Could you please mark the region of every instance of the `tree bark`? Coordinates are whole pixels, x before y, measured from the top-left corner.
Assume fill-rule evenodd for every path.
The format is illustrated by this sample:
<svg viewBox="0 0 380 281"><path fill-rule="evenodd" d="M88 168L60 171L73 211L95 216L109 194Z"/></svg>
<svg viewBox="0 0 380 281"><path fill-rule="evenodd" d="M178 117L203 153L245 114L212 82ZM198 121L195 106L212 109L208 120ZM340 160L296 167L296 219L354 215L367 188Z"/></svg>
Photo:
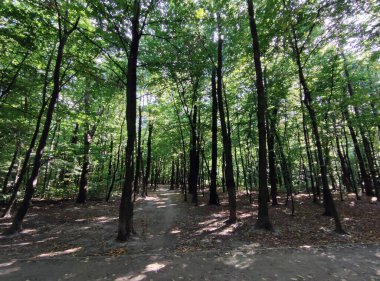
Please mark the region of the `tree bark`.
<svg viewBox="0 0 380 281"><path fill-rule="evenodd" d="M259 142L259 205L258 216L255 227L259 229L263 229L272 230L272 225L270 221L267 202L268 193L267 182L267 165L266 132L265 116L266 112L266 101L263 80L263 75L261 63L259 40L255 18L253 4L252 0L247 0L248 6L248 11L250 28L252 40L252 44L255 68L256 76L256 87L258 99L258 109L257 111Z"/></svg>
<svg viewBox="0 0 380 281"><path fill-rule="evenodd" d="M134 231L133 226L133 203L132 199L133 187L133 155L136 136L136 102L137 80L137 61L139 49L139 45L141 36L139 29L140 14L141 8L139 0L135 0L133 6L133 16L131 20L132 25L131 30L132 39L131 40L128 61L126 100L126 112L127 134L127 143L125 159L125 178L119 210L119 219L117 241L126 241Z"/></svg>
<svg viewBox="0 0 380 281"><path fill-rule="evenodd" d="M151 147L152 139L153 125L152 121L149 122L148 131L147 150L147 154L146 167L144 181L142 193L142 196L147 196L147 191L149 178L151 171Z"/></svg>
<svg viewBox="0 0 380 281"><path fill-rule="evenodd" d="M136 199L137 194L138 196L139 190L139 182L141 175L141 162L142 158L141 143L141 133L142 119L141 104L139 107L138 136L138 141L136 157L135 173L134 182L134 202Z"/></svg>
<svg viewBox="0 0 380 281"><path fill-rule="evenodd" d="M123 121L120 128L119 144L117 154L116 166L114 167L110 185L108 189L108 192L106 198L106 202L108 202L111 196L112 191L114 186L115 181L117 172L118 172L121 155L121 150L123 134L124 119Z"/></svg>
<svg viewBox="0 0 380 281"><path fill-rule="evenodd" d="M219 205L219 200L217 192L217 128L217 114L218 110L217 97L216 84L215 69L213 66L212 71L211 83L212 87L212 139L211 164L210 187L210 196L208 204L213 205Z"/></svg>
<svg viewBox="0 0 380 281"><path fill-rule="evenodd" d="M268 151L269 173L269 178L271 187L271 191L272 205L274 206L278 205L277 198L277 182L276 165L275 152L274 147L275 141L276 121L278 109L274 108L271 115L270 120L267 127L268 133L268 140L267 138L268 146Z"/></svg>
<svg viewBox="0 0 380 281"><path fill-rule="evenodd" d="M218 49L217 72L217 97L218 101L219 115L221 122L223 145L224 150L226 163L225 174L226 186L228 194L229 208L229 218L227 223L234 223L237 221L236 204L236 198L235 185L233 171L233 162L231 144L231 139L230 139L227 127L225 114L223 100L222 78L223 56L222 57L223 40L221 34L220 18L220 14L218 14Z"/></svg>

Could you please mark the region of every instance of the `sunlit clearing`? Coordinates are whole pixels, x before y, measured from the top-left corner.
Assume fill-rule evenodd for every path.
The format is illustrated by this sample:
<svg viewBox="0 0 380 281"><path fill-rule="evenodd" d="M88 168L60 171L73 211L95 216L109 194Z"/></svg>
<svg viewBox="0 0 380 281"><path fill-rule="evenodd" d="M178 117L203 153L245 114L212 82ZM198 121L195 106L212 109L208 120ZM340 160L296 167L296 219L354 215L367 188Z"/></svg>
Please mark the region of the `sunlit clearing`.
<svg viewBox="0 0 380 281"><path fill-rule="evenodd" d="M68 254L74 253L79 251L83 248L81 247L75 247L77 248L73 248L62 251L59 251L47 253L41 254L35 257L41 258L42 257L51 257L63 255Z"/></svg>
<svg viewBox="0 0 380 281"><path fill-rule="evenodd" d="M141 272L144 273L151 272L155 271L156 272L161 269L165 267L167 265L160 263L154 263L147 265L143 271Z"/></svg>

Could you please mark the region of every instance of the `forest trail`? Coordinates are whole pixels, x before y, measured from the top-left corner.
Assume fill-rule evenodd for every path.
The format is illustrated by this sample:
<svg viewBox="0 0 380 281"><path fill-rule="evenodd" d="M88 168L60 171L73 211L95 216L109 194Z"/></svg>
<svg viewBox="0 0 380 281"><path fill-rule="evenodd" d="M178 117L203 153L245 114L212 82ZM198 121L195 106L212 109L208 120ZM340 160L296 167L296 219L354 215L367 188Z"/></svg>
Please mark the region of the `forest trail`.
<svg viewBox="0 0 380 281"><path fill-rule="evenodd" d="M36 203L25 224L25 232L12 238L0 237L0 280L182 280L368 280L380 280L380 245L353 245L322 247L266 248L247 241L232 232L230 227L216 226L214 217L205 217L204 208L214 208L204 204L198 207L183 203L183 196L177 191L160 189L144 199L139 198L135 206L135 227L138 234L126 243L115 242L117 219L117 200L110 204L102 202L90 202L85 206L78 206L68 202L48 206L51 210L49 214ZM67 213L71 209L72 213L64 217L59 217L63 207ZM1 227L7 224L7 220L1 220ZM193 228L193 220L198 228Z"/></svg>

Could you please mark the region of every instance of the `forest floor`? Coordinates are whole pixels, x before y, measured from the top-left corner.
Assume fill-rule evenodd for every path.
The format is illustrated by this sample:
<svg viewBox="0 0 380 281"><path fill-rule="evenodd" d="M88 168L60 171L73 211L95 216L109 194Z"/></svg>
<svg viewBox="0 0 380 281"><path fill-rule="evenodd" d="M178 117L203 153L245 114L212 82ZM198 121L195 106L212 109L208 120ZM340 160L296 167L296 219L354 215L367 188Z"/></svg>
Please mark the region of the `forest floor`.
<svg viewBox="0 0 380 281"><path fill-rule="evenodd" d="M183 195L178 191L168 191L166 187L161 187L158 191L150 193L145 199L139 198L136 203L134 224L137 232L127 243L115 242L117 226L119 199L108 202L90 201L84 205L76 205L70 200L51 201L35 200L25 219L23 232L10 237L0 236L0 280L198 280L380 280L380 205L371 204L365 199L358 201L349 195L343 202L336 200L343 226L349 235L339 235L333 232L334 226L332 219L321 215L323 208L311 202L307 195L300 194L295 197L295 215L291 216L290 202L286 207L281 197L279 207L270 207L270 216L276 231L269 233L253 229L257 212L257 200L250 204L247 196L243 194L238 195L238 207L239 223L232 225L225 225L228 214L227 199L225 194L220 195L222 206L207 206L207 197L199 196L199 207L183 202ZM0 233L10 225L11 219L0 219Z"/></svg>

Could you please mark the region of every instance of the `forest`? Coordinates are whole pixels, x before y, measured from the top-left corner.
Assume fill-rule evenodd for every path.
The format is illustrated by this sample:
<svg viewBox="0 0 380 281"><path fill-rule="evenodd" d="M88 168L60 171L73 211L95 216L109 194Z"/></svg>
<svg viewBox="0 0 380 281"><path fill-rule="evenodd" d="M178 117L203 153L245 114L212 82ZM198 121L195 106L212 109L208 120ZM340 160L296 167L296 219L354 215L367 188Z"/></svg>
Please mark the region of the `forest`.
<svg viewBox="0 0 380 281"><path fill-rule="evenodd" d="M328 230L342 236L358 231L370 235L367 241L378 242L380 183L380 4L373 0L264 0L10 0L2 0L0 4L0 206L3 237L11 237L45 214L39 208L64 202L63 215L81 209L71 220L76 222L90 204L101 209L114 204L110 240L126 241L136 234L141 236L141 225L134 215L145 212L140 203L163 190L176 192L176 203L195 212L209 208L204 216L223 210L220 220L228 227L244 222L244 228L260 230L259 237L271 235L286 222L279 217L280 210L286 210L286 218L296 216L291 225L301 224L300 213L309 211L312 224L327 225ZM349 225L354 220L362 221L365 229ZM347 218L346 209L356 212L355 218ZM249 220L244 220L244 214L251 214Z"/></svg>

